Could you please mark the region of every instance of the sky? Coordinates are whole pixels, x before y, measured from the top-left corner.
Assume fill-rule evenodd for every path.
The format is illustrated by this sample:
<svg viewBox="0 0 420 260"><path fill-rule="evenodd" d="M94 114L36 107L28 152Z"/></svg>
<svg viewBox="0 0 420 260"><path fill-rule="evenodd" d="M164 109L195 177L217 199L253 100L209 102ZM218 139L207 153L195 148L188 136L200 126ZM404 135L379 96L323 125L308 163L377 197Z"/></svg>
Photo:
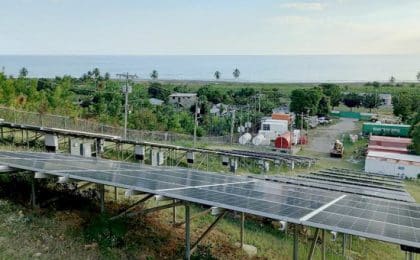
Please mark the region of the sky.
<svg viewBox="0 0 420 260"><path fill-rule="evenodd" d="M0 0L0 54L25 54L80 55L90 54L119 55L220 55L325 54L420 54L420 0L319 0L315 1L283 0L99 0Z"/></svg>

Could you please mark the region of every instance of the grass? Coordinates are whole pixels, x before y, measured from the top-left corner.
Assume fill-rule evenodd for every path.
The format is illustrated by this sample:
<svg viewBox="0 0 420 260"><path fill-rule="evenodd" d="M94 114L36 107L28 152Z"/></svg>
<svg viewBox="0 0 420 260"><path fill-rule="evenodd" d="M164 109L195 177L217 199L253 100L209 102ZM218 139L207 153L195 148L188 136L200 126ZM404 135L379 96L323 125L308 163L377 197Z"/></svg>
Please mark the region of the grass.
<svg viewBox="0 0 420 260"><path fill-rule="evenodd" d="M420 180L416 179L418 180L409 180L405 181L405 187L406 189L416 201L418 203L420 203Z"/></svg>

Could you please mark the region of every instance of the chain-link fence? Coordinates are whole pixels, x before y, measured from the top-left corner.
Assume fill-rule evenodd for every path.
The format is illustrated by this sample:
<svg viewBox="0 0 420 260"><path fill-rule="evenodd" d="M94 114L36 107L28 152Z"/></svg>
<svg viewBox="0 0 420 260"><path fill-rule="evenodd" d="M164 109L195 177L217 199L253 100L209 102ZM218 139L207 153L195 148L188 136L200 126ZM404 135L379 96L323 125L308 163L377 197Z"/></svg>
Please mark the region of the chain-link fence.
<svg viewBox="0 0 420 260"><path fill-rule="evenodd" d="M57 128L78 131L97 133L109 135L120 136L124 136L124 129L121 127L116 127L98 123L94 121L71 117L38 113L19 110L4 107L0 107L0 118L7 122L18 124L22 124L34 126L38 126L52 128ZM151 131L128 129L127 132L127 139L135 141L157 141L170 143L184 141L193 141L193 136L191 135L168 132L156 131ZM226 143L230 142L230 136L207 136L205 137L197 137L197 141L208 143ZM233 141L237 141L236 136Z"/></svg>

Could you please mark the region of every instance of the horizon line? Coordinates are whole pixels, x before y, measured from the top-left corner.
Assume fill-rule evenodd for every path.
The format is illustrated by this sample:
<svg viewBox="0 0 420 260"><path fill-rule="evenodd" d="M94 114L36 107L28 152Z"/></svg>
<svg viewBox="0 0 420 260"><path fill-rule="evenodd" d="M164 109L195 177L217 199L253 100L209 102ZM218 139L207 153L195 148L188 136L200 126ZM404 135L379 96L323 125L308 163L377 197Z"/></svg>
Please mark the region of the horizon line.
<svg viewBox="0 0 420 260"><path fill-rule="evenodd" d="M68 53L60 53L56 54L52 53L32 53L18 54L0 53L0 56L399 56L420 55L420 53L353 53L355 54L347 53L318 53L320 54L312 53L287 53L281 54L277 53L269 54L203 54L189 54L185 53L173 54L158 53L146 54L113 54L101 53L97 54L81 53L72 54Z"/></svg>

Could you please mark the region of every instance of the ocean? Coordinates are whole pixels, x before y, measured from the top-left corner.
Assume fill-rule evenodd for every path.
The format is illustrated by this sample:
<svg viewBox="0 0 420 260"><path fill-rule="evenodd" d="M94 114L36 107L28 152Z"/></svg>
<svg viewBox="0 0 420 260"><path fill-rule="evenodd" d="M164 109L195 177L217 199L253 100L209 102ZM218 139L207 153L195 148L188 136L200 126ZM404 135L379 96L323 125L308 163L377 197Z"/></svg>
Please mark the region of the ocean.
<svg viewBox="0 0 420 260"><path fill-rule="evenodd" d="M397 81L416 81L416 75L420 70L420 55L269 55L265 56L237 55L233 56L227 55L181 55L121 56L89 55L78 56L18 55L0 55L0 67L8 75L17 75L20 68L25 67L29 70L29 77L45 77L49 78L57 76L69 75L78 77L97 66L102 73L109 72L113 78L118 73L128 72L136 75L141 79L148 79L152 70L157 70L159 74L159 79L172 80L214 80L214 72L217 70L221 72L221 81L234 81L232 73L236 67L241 71L238 81L249 82L266 82L270 83L281 82L343 82L388 81L391 76L395 77Z"/></svg>

